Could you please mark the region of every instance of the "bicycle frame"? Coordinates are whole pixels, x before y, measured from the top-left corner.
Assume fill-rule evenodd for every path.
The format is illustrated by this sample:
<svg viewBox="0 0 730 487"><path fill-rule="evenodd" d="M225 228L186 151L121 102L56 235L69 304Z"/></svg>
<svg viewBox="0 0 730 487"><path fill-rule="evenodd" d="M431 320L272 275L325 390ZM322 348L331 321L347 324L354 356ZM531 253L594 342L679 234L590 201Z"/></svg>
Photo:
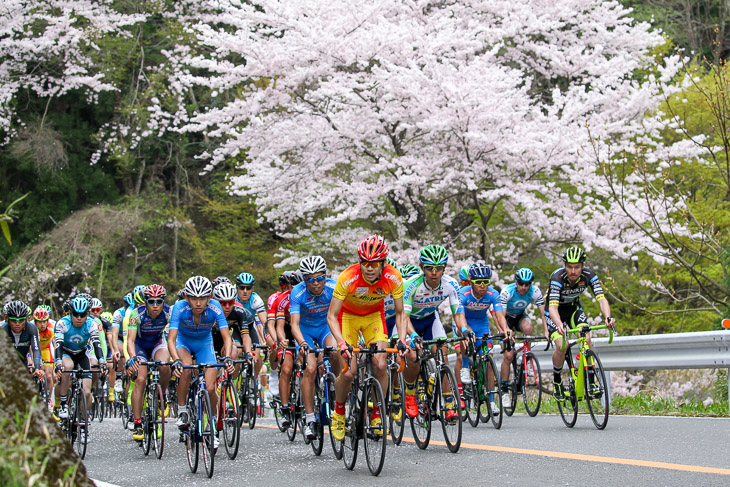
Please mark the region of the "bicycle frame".
<svg viewBox="0 0 730 487"><path fill-rule="evenodd" d="M585 400L585 384L587 371L589 367L594 367L594 363L588 364L586 358L586 351L590 349L587 337L588 333L595 330L605 329L609 329L609 339L608 344L612 343L613 337L613 329L604 325L591 326L586 324L580 324L573 328L566 330L566 336L563 342L563 349L566 349L566 354L570 368L571 375L573 379L576 398L579 402ZM580 349L577 359L577 365L572 359L572 349L575 345L579 345ZM577 339L566 347L567 337L569 333L580 334Z"/></svg>

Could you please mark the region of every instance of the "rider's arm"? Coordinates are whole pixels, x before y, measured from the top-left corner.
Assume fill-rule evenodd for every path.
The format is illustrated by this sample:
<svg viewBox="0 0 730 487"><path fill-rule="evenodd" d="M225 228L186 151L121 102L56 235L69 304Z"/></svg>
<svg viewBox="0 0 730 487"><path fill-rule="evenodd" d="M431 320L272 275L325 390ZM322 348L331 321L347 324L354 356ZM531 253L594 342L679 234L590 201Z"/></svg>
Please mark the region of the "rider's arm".
<svg viewBox="0 0 730 487"><path fill-rule="evenodd" d="M300 346L305 343L305 340L302 333L299 325L300 319L301 314L290 314L290 326L291 332L295 340Z"/></svg>
<svg viewBox="0 0 730 487"><path fill-rule="evenodd" d="M343 306L344 300L333 296L328 310L327 320L330 330L335 340L339 344L344 340L342 335L338 318ZM396 321L398 315L396 313Z"/></svg>
<svg viewBox="0 0 730 487"><path fill-rule="evenodd" d="M171 327L168 337L168 350L173 361L175 360L179 360L180 358L177 352L176 344L176 340L178 332L177 328L173 329Z"/></svg>
<svg viewBox="0 0 730 487"><path fill-rule="evenodd" d="M545 318L545 305L544 304L538 306L539 313L540 317L544 330L544 336L548 337L549 339L549 335L547 327L547 322Z"/></svg>
<svg viewBox="0 0 730 487"><path fill-rule="evenodd" d="M136 357L137 355L135 343L137 336L137 326L130 326L127 334L128 338L127 343L128 353L130 357Z"/></svg>
<svg viewBox="0 0 730 487"><path fill-rule="evenodd" d="M90 328L90 339L93 346L95 355L99 364L105 363L105 358L103 355L99 338L97 323L93 323Z"/></svg>
<svg viewBox="0 0 730 487"><path fill-rule="evenodd" d="M558 311L558 306L551 303L548 308L549 312L549 316L558 329L561 334L564 334L565 330Z"/></svg>
<svg viewBox="0 0 730 487"><path fill-rule="evenodd" d="M394 298L394 304L396 315L395 314L396 322L396 326L400 339L404 341L408 333L408 329L411 324L409 314L406 313L402 297Z"/></svg>
<svg viewBox="0 0 730 487"><path fill-rule="evenodd" d="M30 336L30 348L33 360L33 365L36 370L41 369L41 355L39 343L40 343L38 333L37 327L34 325L27 324L26 327Z"/></svg>

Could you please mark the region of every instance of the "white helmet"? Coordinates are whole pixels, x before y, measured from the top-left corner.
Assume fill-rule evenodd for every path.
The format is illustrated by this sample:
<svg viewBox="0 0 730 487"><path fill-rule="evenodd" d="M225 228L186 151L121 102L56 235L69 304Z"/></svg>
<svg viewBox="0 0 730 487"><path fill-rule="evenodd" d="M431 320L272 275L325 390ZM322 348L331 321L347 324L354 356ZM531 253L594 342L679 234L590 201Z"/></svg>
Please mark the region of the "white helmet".
<svg viewBox="0 0 730 487"><path fill-rule="evenodd" d="M306 275L318 273L322 272L327 273L327 267L325 259L320 256L316 255L317 256L309 256L304 258L301 262L299 266L299 271L302 275Z"/></svg>
<svg viewBox="0 0 730 487"><path fill-rule="evenodd" d="M97 298L92 298L91 301L91 309L93 309L102 308L103 306L102 301Z"/></svg>
<svg viewBox="0 0 730 487"><path fill-rule="evenodd" d="M229 282L222 282L213 288L213 297L220 301L228 301L236 299L237 295L237 291L235 286Z"/></svg>
<svg viewBox="0 0 730 487"><path fill-rule="evenodd" d="M186 296L191 297L209 297L212 292L212 285L210 280L203 276L193 276L186 281L183 291Z"/></svg>

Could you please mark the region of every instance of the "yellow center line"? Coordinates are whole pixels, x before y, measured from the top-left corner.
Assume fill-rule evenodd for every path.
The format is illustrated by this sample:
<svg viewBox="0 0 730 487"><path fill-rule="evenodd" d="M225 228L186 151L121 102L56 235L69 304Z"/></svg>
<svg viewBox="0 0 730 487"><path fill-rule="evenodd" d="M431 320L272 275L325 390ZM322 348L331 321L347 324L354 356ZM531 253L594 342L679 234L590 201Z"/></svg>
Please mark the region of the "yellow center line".
<svg viewBox="0 0 730 487"><path fill-rule="evenodd" d="M572 453L542 450L537 450L489 445L462 443L461 448L477 450L550 457L593 462L666 469L690 472L705 473L723 475L730 475L730 469L711 467L642 460ZM441 446L446 446L445 441L431 440L429 444ZM414 439L403 436L403 441L411 443L415 443ZM279 429L274 425L268 425L262 424L261 427Z"/></svg>

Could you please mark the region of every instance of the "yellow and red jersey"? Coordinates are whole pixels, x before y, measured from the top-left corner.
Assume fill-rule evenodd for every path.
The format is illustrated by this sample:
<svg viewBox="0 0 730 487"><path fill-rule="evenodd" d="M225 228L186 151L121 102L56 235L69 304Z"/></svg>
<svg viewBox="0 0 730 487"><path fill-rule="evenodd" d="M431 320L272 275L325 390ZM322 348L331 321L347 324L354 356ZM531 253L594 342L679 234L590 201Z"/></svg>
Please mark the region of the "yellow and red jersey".
<svg viewBox="0 0 730 487"><path fill-rule="evenodd" d="M383 271L379 280L374 283L368 283L362 276L360 264L354 264L342 272L338 278L333 295L333 297L343 300L343 312L360 316L382 311L384 298L391 294L395 300L403 297L403 281L400 272L394 267L389 264L385 264Z"/></svg>
<svg viewBox="0 0 730 487"><path fill-rule="evenodd" d="M51 362L53 357L53 349L54 327L54 323L49 320L46 330L42 332L38 329L39 343L40 351L41 349L42 360L46 362Z"/></svg>

